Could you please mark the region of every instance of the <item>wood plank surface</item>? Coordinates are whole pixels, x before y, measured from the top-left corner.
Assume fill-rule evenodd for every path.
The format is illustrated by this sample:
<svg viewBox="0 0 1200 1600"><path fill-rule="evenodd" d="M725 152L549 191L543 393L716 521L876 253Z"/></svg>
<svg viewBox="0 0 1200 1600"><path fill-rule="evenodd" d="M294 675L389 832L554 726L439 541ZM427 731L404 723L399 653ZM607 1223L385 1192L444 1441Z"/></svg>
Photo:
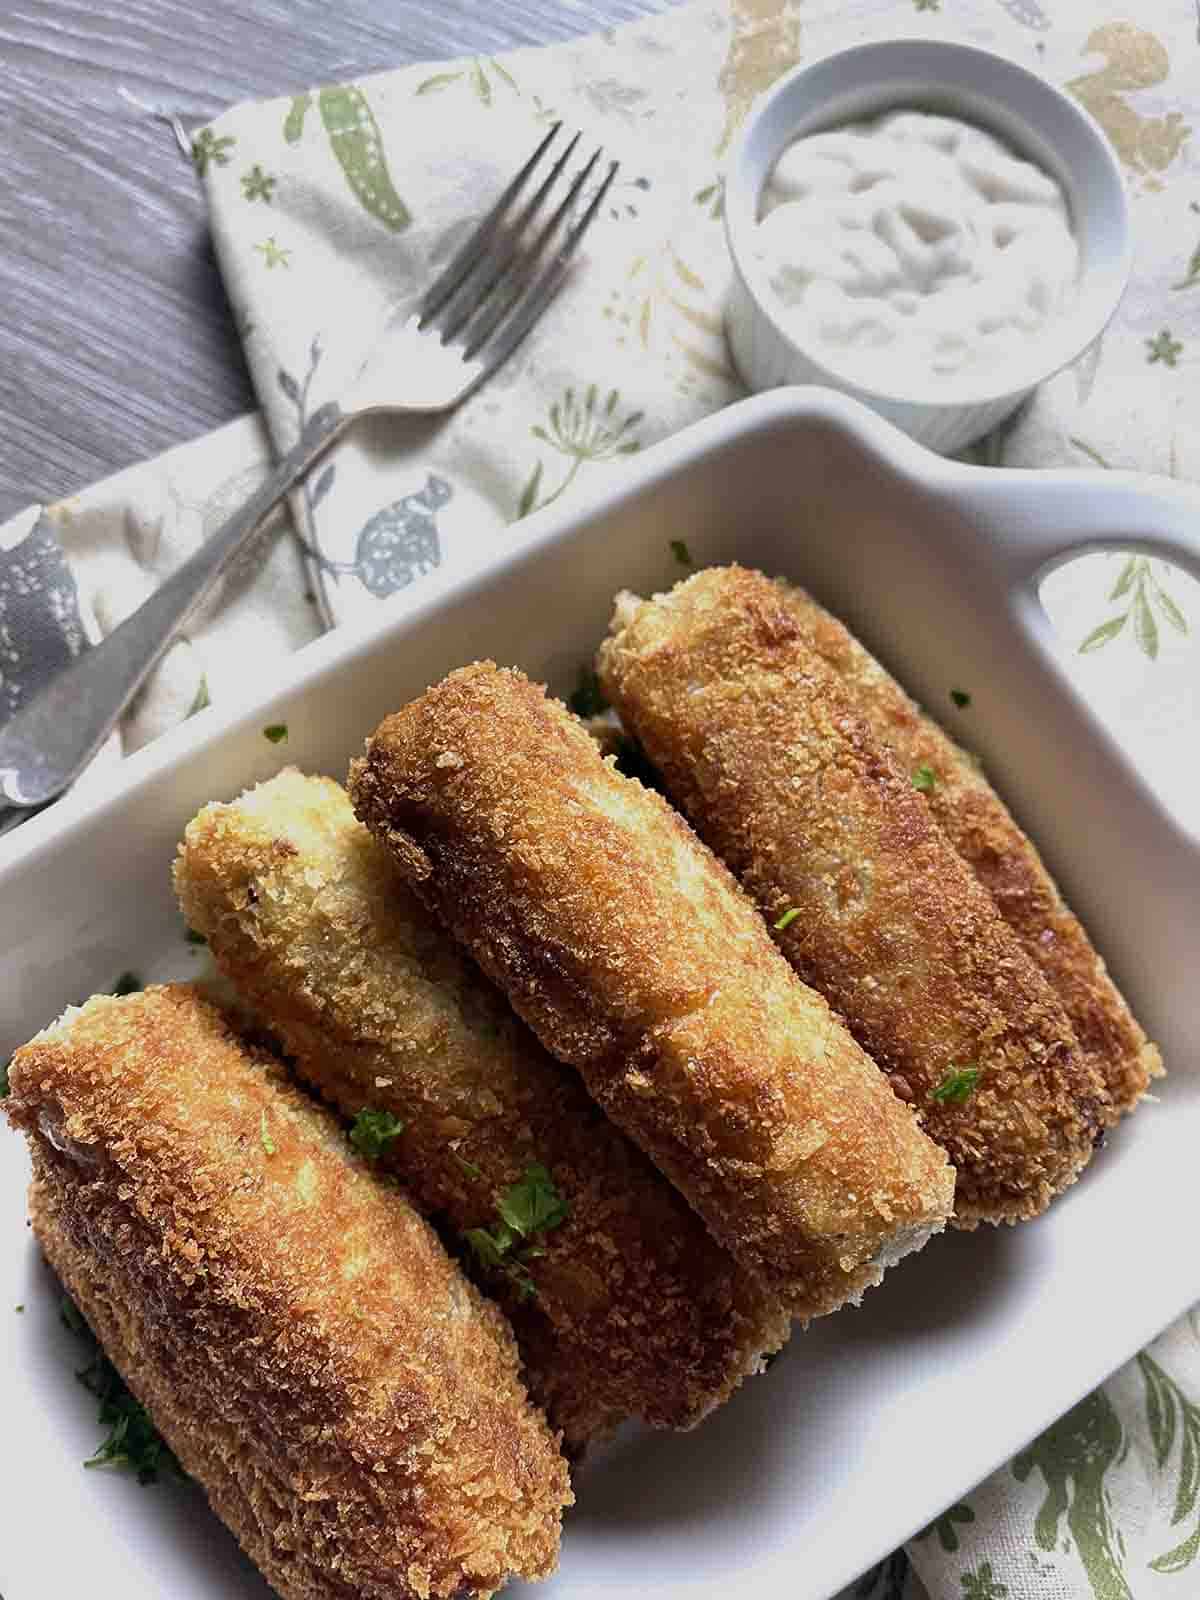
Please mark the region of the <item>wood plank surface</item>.
<svg viewBox="0 0 1200 1600"><path fill-rule="evenodd" d="M168 128L125 99L121 92L174 109L191 128L234 102L425 60L545 42L610 26L664 7L668 0L331 0L108 0L5 0L0 13L0 522L33 500L49 501L234 417L255 403L210 247L199 189Z"/></svg>

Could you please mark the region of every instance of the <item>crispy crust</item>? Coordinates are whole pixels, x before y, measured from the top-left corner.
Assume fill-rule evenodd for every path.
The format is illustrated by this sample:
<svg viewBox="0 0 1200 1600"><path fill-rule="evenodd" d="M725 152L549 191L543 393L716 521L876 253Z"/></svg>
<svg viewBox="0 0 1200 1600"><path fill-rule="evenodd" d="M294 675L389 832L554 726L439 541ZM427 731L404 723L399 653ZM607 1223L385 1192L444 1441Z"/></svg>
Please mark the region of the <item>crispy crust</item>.
<svg viewBox="0 0 1200 1600"><path fill-rule="evenodd" d="M720 1240L801 1316L832 1310L878 1278L883 1263L919 1244L943 1221L951 1203L952 1173L823 1000L796 980L733 879L662 799L614 771L575 718L519 673L483 663L458 671L380 726L351 774L356 813L389 848L414 887L499 984L552 1053L579 1068L592 1095L684 1193Z"/></svg>
<svg viewBox="0 0 1200 1600"><path fill-rule="evenodd" d="M174 878L188 924L205 935L219 967L282 1043L301 1076L349 1117L365 1106L391 1111L406 1127L383 1157L427 1215L437 1215L457 1234L495 1223L497 1198L535 1162L546 1164L571 1210L565 1223L537 1239L545 1254L528 1265L538 1296L524 1307L510 1280L494 1270L484 1281L517 1320L530 1390L575 1449L632 1414L659 1426L693 1426L787 1338L791 1322L783 1308L713 1241L696 1215L655 1169L605 1118L573 1072L554 1061L407 887L387 853L356 818L341 786L288 769L230 805L208 805L188 826Z"/></svg>
<svg viewBox="0 0 1200 1600"><path fill-rule="evenodd" d="M114 1363L260 1570L286 1600L401 1600L491 1594L511 1575L542 1576L555 1566L562 1508L571 1501L566 1468L544 1421L524 1397L514 1340L501 1314L469 1285L401 1194L381 1187L349 1150L330 1116L288 1085L278 1067L244 1047L218 1012L186 985L119 998L96 997L16 1053L5 1111L29 1139L34 1165L31 1213L36 1235Z"/></svg>
<svg viewBox="0 0 1200 1600"><path fill-rule="evenodd" d="M898 1089L920 1109L926 1129L947 1151L957 1170L956 1220L965 1225L1032 1217L1077 1176L1091 1154L1108 1098L1096 1071L1082 1056L1063 1008L981 887L944 838L916 790L855 713L835 673L811 650L772 581L737 567L706 569L650 602L623 606L599 657L605 691L699 831L741 878L772 925L790 910L800 912L775 937L797 972L826 996ZM931 1096L950 1070L970 1064L981 1070L978 1086L965 1104L940 1103Z"/></svg>
<svg viewBox="0 0 1200 1600"><path fill-rule="evenodd" d="M858 714L909 774L925 763L937 774L936 785L922 796L955 850L989 892L1002 916L1058 995L1084 1051L1104 1079L1111 1099L1110 1121L1134 1108L1151 1079L1163 1075L1161 1057L1133 1016L1078 919L1072 913L1037 852L970 756L952 741L851 634L802 589L778 580L783 599L800 625L807 643L837 672Z"/></svg>

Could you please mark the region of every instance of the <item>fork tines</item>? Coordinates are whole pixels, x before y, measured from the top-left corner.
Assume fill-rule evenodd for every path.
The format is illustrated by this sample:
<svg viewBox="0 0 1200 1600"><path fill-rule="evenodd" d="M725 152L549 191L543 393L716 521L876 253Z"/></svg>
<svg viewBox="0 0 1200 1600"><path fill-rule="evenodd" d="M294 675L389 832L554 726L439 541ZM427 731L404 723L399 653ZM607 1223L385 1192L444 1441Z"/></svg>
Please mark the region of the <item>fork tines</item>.
<svg viewBox="0 0 1200 1600"><path fill-rule="evenodd" d="M604 155L600 147L571 175L569 170L583 135L576 132L551 160L551 151L564 127L557 121L421 300L415 314L421 330L436 326L443 342L461 341L466 360L486 350L489 367L502 360L528 331L562 282L568 263L597 214L620 165L612 159L602 180L586 193Z"/></svg>

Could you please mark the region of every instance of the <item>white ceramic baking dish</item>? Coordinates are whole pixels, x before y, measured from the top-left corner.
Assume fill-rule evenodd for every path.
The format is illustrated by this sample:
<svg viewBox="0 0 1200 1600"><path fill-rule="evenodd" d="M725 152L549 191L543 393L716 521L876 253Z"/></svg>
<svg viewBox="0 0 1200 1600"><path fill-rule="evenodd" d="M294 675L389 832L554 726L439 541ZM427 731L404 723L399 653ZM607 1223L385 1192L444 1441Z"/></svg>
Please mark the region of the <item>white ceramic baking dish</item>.
<svg viewBox="0 0 1200 1600"><path fill-rule="evenodd" d="M949 685L971 683L969 740L1054 866L1172 1069L1160 1098L1114 1135L1083 1181L1033 1226L944 1237L894 1271L862 1304L796 1337L783 1360L691 1436L628 1432L580 1471L559 1576L536 1591L547 1600L752 1593L761 1600L820 1600L922 1526L1200 1296L1194 1221L1200 1202L1200 1031L1200 842L1164 811L1057 671L1035 588L1040 572L1084 548L1142 549L1200 573L1200 493L1160 479L973 469L931 456L854 403L819 390L782 390L747 401L647 452L600 498L528 519L486 573L430 581L402 607L385 604L370 635L332 635L303 651L246 707L206 712L129 760L106 791L68 799L8 837L0 848L0 1053L12 1048L65 1006L131 968L145 980L194 973L205 958L185 943L167 873L181 828L206 799L229 796L289 761L339 776L377 719L453 666L486 654L568 689L606 624L617 587L660 588L680 575L668 541L684 538L697 565L736 558L802 580L851 624L918 696L945 706ZM42 1600L50 1592L121 1593L125 1600L260 1600L267 1591L190 1489L140 1489L128 1480L79 1470L96 1439L93 1399L71 1380L72 1346L24 1223L25 1154L18 1138L0 1134L0 1406L6 1419L0 1585L5 1600ZM260 730L284 721L288 743L271 746Z"/></svg>

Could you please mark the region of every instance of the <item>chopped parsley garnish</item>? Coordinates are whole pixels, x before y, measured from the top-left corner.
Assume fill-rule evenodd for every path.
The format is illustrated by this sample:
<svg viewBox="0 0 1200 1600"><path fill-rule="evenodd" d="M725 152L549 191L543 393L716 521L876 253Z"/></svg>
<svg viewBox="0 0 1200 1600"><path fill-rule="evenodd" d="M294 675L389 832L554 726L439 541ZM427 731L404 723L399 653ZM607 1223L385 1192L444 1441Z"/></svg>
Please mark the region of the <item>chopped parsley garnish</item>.
<svg viewBox="0 0 1200 1600"><path fill-rule="evenodd" d="M785 911L773 925L776 931L783 931L801 914L799 908L791 907Z"/></svg>
<svg viewBox="0 0 1200 1600"><path fill-rule="evenodd" d="M670 549L676 561L681 565L690 567L694 564L687 544L682 539L672 539L670 543Z"/></svg>
<svg viewBox="0 0 1200 1600"><path fill-rule="evenodd" d="M268 1127L267 1112L264 1107L260 1116L260 1140L264 1151L269 1158L277 1153L277 1147Z"/></svg>
<svg viewBox="0 0 1200 1600"><path fill-rule="evenodd" d="M0 1099L7 1097L10 1093L9 1070L12 1061L7 1061L0 1065Z"/></svg>
<svg viewBox="0 0 1200 1600"><path fill-rule="evenodd" d="M466 1230L464 1236L478 1258L484 1265L492 1267L504 1267L505 1258L514 1241L511 1232L502 1224L497 1226L494 1237L492 1232L485 1228L479 1227Z"/></svg>
<svg viewBox="0 0 1200 1600"><path fill-rule="evenodd" d="M205 946L207 942L206 936L193 929L189 928L186 931L186 939L189 944L195 946Z"/></svg>
<svg viewBox="0 0 1200 1600"><path fill-rule="evenodd" d="M15 1307L15 1312L19 1314L24 1313L25 1309L24 1304L17 1304Z"/></svg>
<svg viewBox="0 0 1200 1600"><path fill-rule="evenodd" d="M568 1215L568 1207L557 1190L547 1168L540 1164L533 1164L527 1168L524 1178L509 1189L501 1199L497 1207L503 1220L522 1238L559 1226Z"/></svg>
<svg viewBox="0 0 1200 1600"><path fill-rule="evenodd" d="M608 703L604 695L596 671L584 665L579 671L577 688L568 699L569 708L579 717L585 719L599 715L608 708Z"/></svg>
<svg viewBox="0 0 1200 1600"><path fill-rule="evenodd" d="M119 976L113 986L111 992L114 996L121 997L140 991L144 986L134 973L127 971Z"/></svg>
<svg viewBox="0 0 1200 1600"><path fill-rule="evenodd" d="M952 1066L943 1078L940 1084L931 1092L930 1097L933 1101L942 1104L963 1104L968 1100L976 1088L981 1069L974 1067L957 1068Z"/></svg>
<svg viewBox="0 0 1200 1600"><path fill-rule="evenodd" d="M65 1327L73 1334L94 1344L94 1340L89 1327L72 1300L64 1294L60 1300L60 1319Z"/></svg>
<svg viewBox="0 0 1200 1600"><path fill-rule="evenodd" d="M482 1171L478 1166L457 1154L457 1152L453 1152L455 1160L464 1173L469 1177L476 1179L482 1177Z"/></svg>
<svg viewBox="0 0 1200 1600"><path fill-rule="evenodd" d="M971 695L967 692L960 689L952 689L949 696L956 707L965 708L971 704Z"/></svg>
<svg viewBox="0 0 1200 1600"><path fill-rule="evenodd" d="M86 1468L105 1468L133 1472L141 1485L152 1484L162 1474L182 1478L184 1474L176 1458L153 1424L146 1410L129 1391L119 1373L104 1354L87 1324L72 1301L64 1295L59 1312L64 1325L90 1347L90 1358L86 1366L76 1372L77 1380L100 1401L98 1421L110 1431L93 1456L83 1462Z"/></svg>
<svg viewBox="0 0 1200 1600"><path fill-rule="evenodd" d="M276 744L286 741L288 737L288 727L286 723L276 723L263 728L263 735L269 742Z"/></svg>
<svg viewBox="0 0 1200 1600"><path fill-rule="evenodd" d="M558 1227L570 1213L567 1203L559 1193L547 1168L541 1164L530 1164L521 1180L507 1190L496 1205L500 1220L491 1228L468 1229L463 1236L482 1265L502 1270L516 1288L519 1298L525 1300L536 1296L536 1286L526 1267L527 1263L544 1255L545 1249L534 1243L518 1247L518 1242Z"/></svg>
<svg viewBox="0 0 1200 1600"><path fill-rule="evenodd" d="M367 1159L377 1159L383 1154L388 1144L403 1132L405 1124L387 1111L364 1108L357 1115L349 1135L351 1144Z"/></svg>
<svg viewBox="0 0 1200 1600"><path fill-rule="evenodd" d="M912 775L911 780L914 788L920 791L928 793L934 790L937 780L937 776L933 768L927 764L923 763L916 768Z"/></svg>

